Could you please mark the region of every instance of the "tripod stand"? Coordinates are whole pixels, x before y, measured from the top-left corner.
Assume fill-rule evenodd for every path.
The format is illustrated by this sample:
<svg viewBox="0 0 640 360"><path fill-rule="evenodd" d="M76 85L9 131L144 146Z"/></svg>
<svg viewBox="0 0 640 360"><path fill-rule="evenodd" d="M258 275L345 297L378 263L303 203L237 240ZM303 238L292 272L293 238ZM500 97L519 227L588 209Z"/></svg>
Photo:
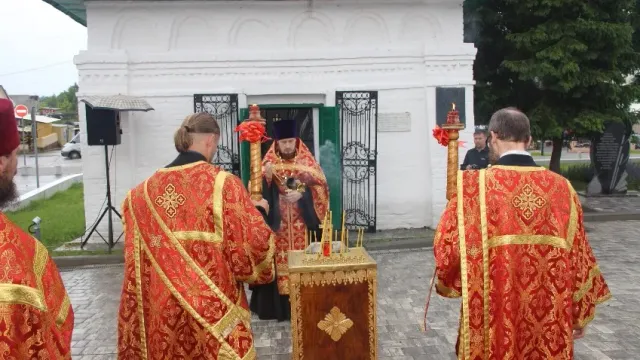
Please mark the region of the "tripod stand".
<svg viewBox="0 0 640 360"><path fill-rule="evenodd" d="M114 243L113 222L113 211L121 220L122 217L117 210L113 207L111 199L110 178L110 164L108 152L108 146L104 144L106 176L107 200L107 205L106 207L86 237L81 244L81 249L83 249L93 233L96 232L107 244L109 248L109 253L110 253L115 244L119 241L122 236L121 233ZM96 230L105 215L108 215L108 234L106 239Z"/></svg>

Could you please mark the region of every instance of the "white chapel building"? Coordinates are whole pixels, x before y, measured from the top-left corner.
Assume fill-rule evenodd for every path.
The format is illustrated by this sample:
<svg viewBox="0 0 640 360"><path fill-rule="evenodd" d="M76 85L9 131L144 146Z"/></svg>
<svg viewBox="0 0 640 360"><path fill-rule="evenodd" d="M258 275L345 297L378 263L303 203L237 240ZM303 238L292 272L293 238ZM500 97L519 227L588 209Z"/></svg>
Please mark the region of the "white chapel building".
<svg viewBox="0 0 640 360"><path fill-rule="evenodd" d="M209 111L219 119L223 132L216 162L246 179L248 173L246 154L232 129L247 116L248 105L259 104L267 121L287 117L298 120L300 136L318 158L329 178L334 219L345 210L348 225L375 231L385 229L435 227L445 206L446 150L432 138L433 127L444 122L453 101L467 126L460 138L470 144L460 150L461 159L472 145L473 119L473 64L476 52L474 45L463 41L463 0L399 0L163 1L44 0L88 28L88 47L74 58L79 72L79 99L89 96L129 95L146 99L155 111L121 113L122 141L114 148L110 174L114 204L118 209L128 190L176 157L172 136L185 116L196 111ZM88 146L83 136L83 155L86 226L92 226L105 199L106 187L104 147ZM84 102L79 104L81 131L86 133Z"/></svg>

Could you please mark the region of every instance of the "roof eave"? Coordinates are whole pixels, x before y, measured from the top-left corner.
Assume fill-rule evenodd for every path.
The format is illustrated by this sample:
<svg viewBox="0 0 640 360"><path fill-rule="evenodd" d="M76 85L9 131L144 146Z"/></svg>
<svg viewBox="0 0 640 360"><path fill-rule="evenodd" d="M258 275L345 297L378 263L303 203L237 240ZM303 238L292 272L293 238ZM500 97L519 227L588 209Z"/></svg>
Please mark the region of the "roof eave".
<svg viewBox="0 0 640 360"><path fill-rule="evenodd" d="M78 23L86 27L87 26L86 21L86 15L84 19L71 12L66 8L58 3L57 1L51 0L42 0L46 3L50 5L68 16Z"/></svg>

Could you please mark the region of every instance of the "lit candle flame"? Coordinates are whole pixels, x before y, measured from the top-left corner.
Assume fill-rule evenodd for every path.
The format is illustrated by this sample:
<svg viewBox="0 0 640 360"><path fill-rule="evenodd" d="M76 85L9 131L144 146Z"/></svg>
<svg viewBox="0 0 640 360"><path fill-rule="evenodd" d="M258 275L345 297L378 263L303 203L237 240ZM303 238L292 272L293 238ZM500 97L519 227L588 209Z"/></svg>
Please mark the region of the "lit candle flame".
<svg viewBox="0 0 640 360"><path fill-rule="evenodd" d="M452 111L455 111L456 107L455 103L452 103Z"/></svg>

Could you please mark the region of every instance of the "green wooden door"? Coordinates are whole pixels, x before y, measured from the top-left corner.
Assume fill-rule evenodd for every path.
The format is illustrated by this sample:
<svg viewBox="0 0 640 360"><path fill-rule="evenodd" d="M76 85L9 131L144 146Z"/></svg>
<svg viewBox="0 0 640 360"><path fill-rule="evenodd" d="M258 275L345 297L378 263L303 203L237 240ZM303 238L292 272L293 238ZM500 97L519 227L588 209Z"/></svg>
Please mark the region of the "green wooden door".
<svg viewBox="0 0 640 360"><path fill-rule="evenodd" d="M340 147L340 129L339 118L337 108L333 107L321 107L319 110L319 152L320 164L327 179L330 193L330 209L333 213L333 225L335 229L339 229L342 221L342 165Z"/></svg>

